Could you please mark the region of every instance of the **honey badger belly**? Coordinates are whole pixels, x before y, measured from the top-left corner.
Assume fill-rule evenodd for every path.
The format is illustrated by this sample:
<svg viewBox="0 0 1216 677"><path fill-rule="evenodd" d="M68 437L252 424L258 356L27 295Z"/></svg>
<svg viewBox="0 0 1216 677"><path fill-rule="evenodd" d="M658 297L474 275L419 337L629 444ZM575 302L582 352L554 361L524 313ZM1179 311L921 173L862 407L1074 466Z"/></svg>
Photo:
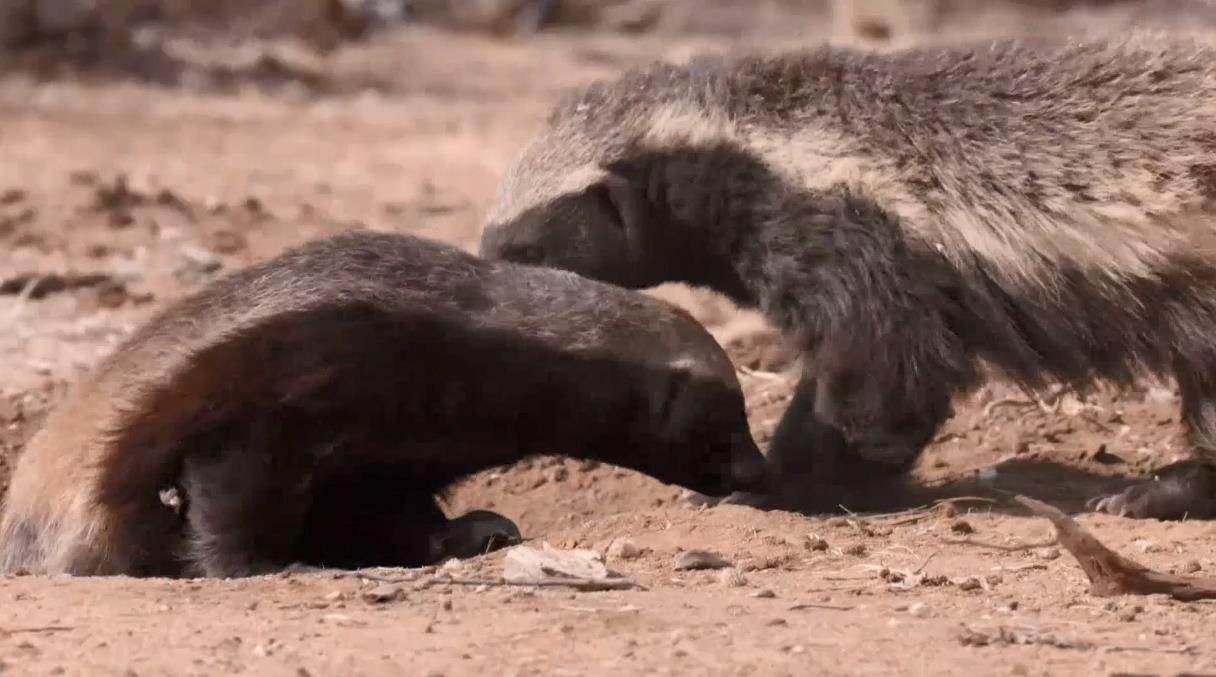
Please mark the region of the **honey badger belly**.
<svg viewBox="0 0 1216 677"><path fill-rule="evenodd" d="M686 313L658 301L561 271L486 262L447 245L404 235L355 233L309 243L225 278L167 308L138 330L59 404L19 458L0 522L0 572L236 576L271 571L296 562L323 566L416 565L518 539L518 529L504 517L480 510L448 521L434 497L463 476L535 454L560 454L609 461L712 496L764 487L765 461L749 435L742 397L732 366L712 337Z"/></svg>
<svg viewBox="0 0 1216 677"><path fill-rule="evenodd" d="M818 509L877 507L948 415L953 397L979 384L978 363L991 363L1028 388L1058 381L1080 389L1100 378L1127 385L1142 371L1177 376L1195 460L1169 470L1163 478L1093 502L1096 509L1144 517L1216 515L1216 479L1205 453L1216 445L1216 169L1216 49L1189 38L1139 33L1124 37L1071 42L1009 40L874 53L825 46L776 56L695 59L685 66L655 64L569 93L503 178L480 245L484 257L545 264L636 289L672 280L711 287L762 311L805 349L805 373L773 443L769 458L783 476L782 503Z"/></svg>

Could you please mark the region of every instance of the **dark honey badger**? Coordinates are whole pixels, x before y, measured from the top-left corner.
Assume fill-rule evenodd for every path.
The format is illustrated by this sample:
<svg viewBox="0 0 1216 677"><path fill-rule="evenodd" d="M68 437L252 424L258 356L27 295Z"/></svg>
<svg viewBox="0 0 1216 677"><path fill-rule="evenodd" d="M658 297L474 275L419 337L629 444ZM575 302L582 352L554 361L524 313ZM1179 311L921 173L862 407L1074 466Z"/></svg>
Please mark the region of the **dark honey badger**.
<svg viewBox="0 0 1216 677"><path fill-rule="evenodd" d="M449 522L436 504L435 493L473 472L536 454L564 454L615 463L700 492L721 495L762 484L765 464L748 431L743 400L731 363L712 337L687 314L664 303L560 271L484 261L450 246L409 236L360 232L309 243L226 277L168 308L135 332L59 405L19 458L0 524L0 570L42 573L237 576L269 571L294 563L326 566L411 565L477 549L488 537L517 535L508 520L479 511Z"/></svg>
<svg viewBox="0 0 1216 677"><path fill-rule="evenodd" d="M682 66L657 64L579 89L561 103L503 180L480 247L485 257L539 263L635 288L676 280L711 287L763 312L804 350L804 375L773 442L769 459L784 478L781 504L812 510L879 507L950 412L952 398L980 383L980 362L992 364L1030 389L1056 381L1081 389L1098 379L1127 384L1144 371L1177 377L1194 458L1116 495L1094 498L1095 509L1141 517L1210 517L1216 514L1216 475L1210 460L1216 438L1216 50L1192 38L1141 33L1082 41L997 41L876 53L826 46L773 56L703 57Z"/></svg>

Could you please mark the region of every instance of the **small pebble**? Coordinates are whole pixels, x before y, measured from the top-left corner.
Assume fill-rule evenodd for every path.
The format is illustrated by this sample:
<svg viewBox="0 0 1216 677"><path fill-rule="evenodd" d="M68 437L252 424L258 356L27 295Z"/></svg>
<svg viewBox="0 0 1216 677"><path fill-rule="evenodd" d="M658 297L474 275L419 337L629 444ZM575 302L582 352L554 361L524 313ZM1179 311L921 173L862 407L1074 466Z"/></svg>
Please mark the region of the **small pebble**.
<svg viewBox="0 0 1216 677"><path fill-rule="evenodd" d="M677 500L682 503L691 507L708 507L716 505L716 499L690 490L683 490Z"/></svg>
<svg viewBox="0 0 1216 677"><path fill-rule="evenodd" d="M956 581L955 584L958 589L965 591L970 591L980 589L982 585L979 579L973 576L969 576Z"/></svg>
<svg viewBox="0 0 1216 677"><path fill-rule="evenodd" d="M1152 553L1161 552L1165 549L1150 539L1141 538L1135 540L1134 543L1143 553Z"/></svg>
<svg viewBox="0 0 1216 677"><path fill-rule="evenodd" d="M324 596L324 600L331 602L339 601L344 599L344 594L340 591L332 591Z"/></svg>
<svg viewBox="0 0 1216 677"><path fill-rule="evenodd" d="M843 547L842 552L847 555L860 556L865 556L867 550L865 544L861 543L854 543Z"/></svg>
<svg viewBox="0 0 1216 677"><path fill-rule="evenodd" d="M341 626L352 626L362 624L350 617L343 614L332 613L322 616L322 620L326 622Z"/></svg>
<svg viewBox="0 0 1216 677"><path fill-rule="evenodd" d="M911 615L918 618L926 618L930 616L931 612L927 605L922 602L917 602L911 605L910 605L907 611Z"/></svg>
<svg viewBox="0 0 1216 677"><path fill-rule="evenodd" d="M8 399L0 397L0 422L17 421L21 415L21 412L16 402Z"/></svg>
<svg viewBox="0 0 1216 677"><path fill-rule="evenodd" d="M0 205L11 205L25 200L28 195L27 191L15 188L11 188L0 192Z"/></svg>
<svg viewBox="0 0 1216 677"><path fill-rule="evenodd" d="M615 559L628 560L635 559L641 555L642 551L633 541L627 538L614 539L607 551L608 557Z"/></svg>
<svg viewBox="0 0 1216 677"><path fill-rule="evenodd" d="M829 546L826 540L816 536L812 536L807 539L806 544L806 549L813 551L826 551Z"/></svg>
<svg viewBox="0 0 1216 677"><path fill-rule="evenodd" d="M372 603L384 603L397 601L405 598L405 592L400 586L384 584L361 593L365 601Z"/></svg>
<svg viewBox="0 0 1216 677"><path fill-rule="evenodd" d="M677 555L673 561L673 570L678 571L714 569L724 569L732 566L731 563L718 554L703 550L687 550Z"/></svg>
<svg viewBox="0 0 1216 677"><path fill-rule="evenodd" d="M1037 551L1036 553L1041 559L1050 560L1054 560L1059 558L1061 554L1058 548L1045 548Z"/></svg>
<svg viewBox="0 0 1216 677"><path fill-rule="evenodd" d="M1188 573L1194 573L1198 572L1202 570L1201 564L1196 560L1190 560L1183 565L1183 570Z"/></svg>
<svg viewBox="0 0 1216 677"><path fill-rule="evenodd" d="M750 572L761 571L777 568L781 566L783 562L782 558L774 557L758 557L760 558L749 559L741 563L739 567L742 571Z"/></svg>
<svg viewBox="0 0 1216 677"><path fill-rule="evenodd" d="M730 587L743 587L747 582L745 576L737 569L733 567L729 567L720 571L719 576L720 582Z"/></svg>
<svg viewBox="0 0 1216 677"><path fill-rule="evenodd" d="M770 589L765 588L756 591L751 594L751 597L765 599L771 599L776 597L775 592Z"/></svg>
<svg viewBox="0 0 1216 677"><path fill-rule="evenodd" d="M959 534L973 534L975 531L974 527L964 520L958 520L951 524L950 529L953 532Z"/></svg>
<svg viewBox="0 0 1216 677"><path fill-rule="evenodd" d="M180 281L188 283L198 283L210 275L220 270L223 266L222 260L214 254L206 250L191 246L181 248L179 262L174 270L174 274Z"/></svg>

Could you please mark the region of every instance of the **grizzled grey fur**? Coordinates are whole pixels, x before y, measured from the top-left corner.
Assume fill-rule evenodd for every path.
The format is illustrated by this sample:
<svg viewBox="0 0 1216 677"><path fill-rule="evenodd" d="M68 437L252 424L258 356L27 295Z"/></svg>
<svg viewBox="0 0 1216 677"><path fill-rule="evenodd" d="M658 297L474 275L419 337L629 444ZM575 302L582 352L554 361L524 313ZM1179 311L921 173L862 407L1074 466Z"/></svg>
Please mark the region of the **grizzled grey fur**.
<svg viewBox="0 0 1216 677"><path fill-rule="evenodd" d="M785 485L769 502L815 509L879 506L950 413L952 398L979 385L982 361L1031 389L1056 381L1080 389L1100 379L1126 384L1145 372L1178 377L1183 415L1197 457L1121 494L1095 498L1094 508L1143 518L1216 515L1216 476L1209 461L1216 440L1216 49L1195 38L1138 33L1115 38L1078 41L998 40L879 53L825 46L772 56L700 57L685 65L655 64L571 92L503 179L481 243L482 256L549 265L636 289L672 280L713 288L762 311L805 351L805 373L769 453Z"/></svg>

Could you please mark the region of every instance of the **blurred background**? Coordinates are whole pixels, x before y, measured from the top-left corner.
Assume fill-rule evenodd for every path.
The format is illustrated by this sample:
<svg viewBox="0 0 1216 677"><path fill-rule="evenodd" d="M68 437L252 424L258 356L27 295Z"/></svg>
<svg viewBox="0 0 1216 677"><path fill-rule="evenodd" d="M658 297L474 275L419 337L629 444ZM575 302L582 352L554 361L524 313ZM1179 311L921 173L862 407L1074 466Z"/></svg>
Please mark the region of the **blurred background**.
<svg viewBox="0 0 1216 677"><path fill-rule="evenodd" d="M70 67L87 71L117 73L164 81L180 78L188 60L180 43L190 41L195 48L225 46L256 40L291 39L320 54L383 35L424 27L507 40L527 40L546 33L699 36L721 41L834 39L899 44L935 35L1043 34L1119 30L1133 26L1202 27L1216 21L1216 5L1206 0L208 0L0 0L0 43L9 64L43 73Z"/></svg>

